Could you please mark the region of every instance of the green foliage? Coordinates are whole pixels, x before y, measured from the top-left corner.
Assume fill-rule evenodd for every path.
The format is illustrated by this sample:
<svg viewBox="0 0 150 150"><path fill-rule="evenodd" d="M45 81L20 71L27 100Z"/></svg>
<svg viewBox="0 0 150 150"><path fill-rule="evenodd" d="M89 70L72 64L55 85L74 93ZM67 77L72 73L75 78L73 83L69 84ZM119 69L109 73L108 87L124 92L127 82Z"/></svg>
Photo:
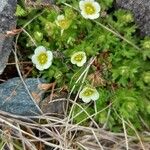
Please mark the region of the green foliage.
<svg viewBox="0 0 150 150"><path fill-rule="evenodd" d="M150 37L146 37L142 40L136 33L136 26L133 19L133 15L128 11L123 10L109 11L112 7L112 0L101 0L97 1L101 4L101 18L96 20L102 24L128 40L139 47L139 49L137 49L111 32L101 27L93 21L84 19L78 11L63 4L67 3L78 9L78 1L74 0L62 0L64 1L57 0L57 3L60 9L44 9L42 14L32 21L26 28L27 31L35 41L38 46L42 45L53 51L54 57L52 65L49 69L40 72L34 68L33 72L35 76L39 74L50 82L56 81L58 87L67 86L68 89L71 89L80 75L81 75L87 64L80 68L75 65L71 64L70 60L71 56L74 52L83 51L86 53L88 61L92 56L97 56L96 60L92 65L87 78L86 79L85 84L94 84L97 88L100 94L100 98L96 102L96 107L91 103L88 107L80 102L82 106L89 115L95 114L94 119L102 125L106 123L108 128L114 131L118 131L122 129L122 124L113 110L116 110L117 113L126 120L129 119L134 124L137 129L142 129L143 125L139 118L142 116L142 119L150 126L149 118L150 112L150 70L149 66L150 52ZM25 16L18 19L18 25L21 26L36 16L41 10L33 8L24 15L24 10L18 5L17 16ZM35 47L30 38L23 33L19 40L20 45L24 48L28 49L29 56L33 54ZM79 107L76 105L71 116L74 116L80 112L82 112L74 118L74 122L80 122L89 116ZM60 27L56 23L57 16L62 14L66 17L69 27L62 32ZM74 93L78 91L81 81L76 86ZM87 120L83 124L88 124ZM110 103L110 107L106 108Z"/></svg>
<svg viewBox="0 0 150 150"><path fill-rule="evenodd" d="M94 112L94 111L91 107L87 107L87 105L82 104L80 107L77 105L76 104L73 110L72 117L74 121L75 122L80 123L80 121L82 125L87 125L90 118L89 116L91 116Z"/></svg>
<svg viewBox="0 0 150 150"><path fill-rule="evenodd" d="M141 41L141 46L143 50L143 58L145 61L148 57L150 60L150 37L146 37L145 39Z"/></svg>
<svg viewBox="0 0 150 150"><path fill-rule="evenodd" d="M128 119L134 119L138 114L141 108L142 110L143 106L143 102L141 97L140 94L133 89L119 88L121 89L116 90L115 94L113 96L114 106L116 110L119 110L119 115L120 113L122 117L123 115L123 118ZM132 111L132 116L131 114Z"/></svg>
<svg viewBox="0 0 150 150"><path fill-rule="evenodd" d="M26 16L27 13L26 10L19 5L17 5L17 7L15 15L19 17Z"/></svg>

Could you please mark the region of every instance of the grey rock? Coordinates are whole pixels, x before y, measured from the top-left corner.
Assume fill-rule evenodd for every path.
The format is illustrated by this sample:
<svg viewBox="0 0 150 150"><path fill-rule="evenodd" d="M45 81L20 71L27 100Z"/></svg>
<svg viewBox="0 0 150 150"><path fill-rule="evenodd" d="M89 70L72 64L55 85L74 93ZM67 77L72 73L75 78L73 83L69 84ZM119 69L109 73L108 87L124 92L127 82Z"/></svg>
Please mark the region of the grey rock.
<svg viewBox="0 0 150 150"><path fill-rule="evenodd" d="M129 10L131 10L133 13L135 17L135 20L141 32L142 37L143 36L147 35L150 36L150 0L116 0L117 7L123 8Z"/></svg>
<svg viewBox="0 0 150 150"><path fill-rule="evenodd" d="M2 12L7 3L7 0L1 0L0 11L1 12Z"/></svg>
<svg viewBox="0 0 150 150"><path fill-rule="evenodd" d="M9 57L10 53L12 49L12 47L13 37L11 36L7 37L6 34L7 31L10 31L16 28L16 19L14 15L15 13L16 6L17 0L0 0L0 73L1 75L5 67Z"/></svg>
<svg viewBox="0 0 150 150"><path fill-rule="evenodd" d="M30 116L40 114L40 113L29 95L26 90L20 78L13 78L4 83L0 84L0 110L14 114L19 115L26 116ZM39 83L40 84L45 82L43 80L39 80L35 78L29 78L24 80L31 94L33 93L38 95L38 98L42 99L43 93L38 87Z"/></svg>

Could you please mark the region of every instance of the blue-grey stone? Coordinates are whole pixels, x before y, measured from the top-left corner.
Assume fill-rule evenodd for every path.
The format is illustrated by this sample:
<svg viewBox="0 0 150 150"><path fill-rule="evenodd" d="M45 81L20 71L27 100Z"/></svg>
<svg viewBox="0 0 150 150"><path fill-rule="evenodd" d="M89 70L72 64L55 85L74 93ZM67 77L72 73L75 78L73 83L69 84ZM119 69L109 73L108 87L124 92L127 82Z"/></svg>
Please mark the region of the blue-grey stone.
<svg viewBox="0 0 150 150"><path fill-rule="evenodd" d="M21 78L13 78L4 83L0 84L0 110L14 114L19 115L26 116L30 116L40 114L39 110L37 108L26 90L25 87L20 79ZM43 93L38 87L39 84L44 82L45 81L34 78L27 78L29 79L25 79L25 82L31 94L32 93L38 94L39 98L41 99L43 94L41 93Z"/></svg>

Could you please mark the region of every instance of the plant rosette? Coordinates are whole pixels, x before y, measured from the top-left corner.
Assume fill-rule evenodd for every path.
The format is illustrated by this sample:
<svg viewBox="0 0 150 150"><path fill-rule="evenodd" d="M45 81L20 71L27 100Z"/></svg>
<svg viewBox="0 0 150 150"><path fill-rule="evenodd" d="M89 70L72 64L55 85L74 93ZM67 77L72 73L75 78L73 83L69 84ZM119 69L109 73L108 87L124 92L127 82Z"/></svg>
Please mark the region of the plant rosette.
<svg viewBox="0 0 150 150"><path fill-rule="evenodd" d="M143 48L146 49L150 49L150 40L148 40L143 43Z"/></svg>
<svg viewBox="0 0 150 150"><path fill-rule="evenodd" d="M71 63L74 64L75 64L79 67L83 66L85 64L87 59L86 54L85 52L81 51L74 53L71 57Z"/></svg>
<svg viewBox="0 0 150 150"><path fill-rule="evenodd" d="M32 57L32 61L34 65L35 63L36 68L41 71L45 69L47 69L51 66L53 58L53 55L51 51L47 51L45 47L43 46L38 46L35 50L33 55Z"/></svg>
<svg viewBox="0 0 150 150"><path fill-rule="evenodd" d="M146 72L143 73L143 78L144 82L148 84L149 82L150 84L150 71Z"/></svg>
<svg viewBox="0 0 150 150"><path fill-rule="evenodd" d="M93 0L81 0L79 3L79 7L81 11L81 15L86 19L97 19L100 15L100 13L99 13L101 9L100 4L97 2Z"/></svg>
<svg viewBox="0 0 150 150"><path fill-rule="evenodd" d="M87 86L83 88L79 95L79 98L81 98L83 102L88 103L92 100L93 101L95 101L99 99L99 95L98 91L93 87Z"/></svg>

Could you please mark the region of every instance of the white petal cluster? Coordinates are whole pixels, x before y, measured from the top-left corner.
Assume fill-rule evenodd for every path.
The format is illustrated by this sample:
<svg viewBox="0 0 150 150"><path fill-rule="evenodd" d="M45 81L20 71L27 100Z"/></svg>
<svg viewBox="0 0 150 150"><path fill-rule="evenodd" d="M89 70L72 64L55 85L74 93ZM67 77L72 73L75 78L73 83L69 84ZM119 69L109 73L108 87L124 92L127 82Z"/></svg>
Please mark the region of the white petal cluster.
<svg viewBox="0 0 150 150"><path fill-rule="evenodd" d="M53 55L51 51L47 51L45 47L41 46L38 46L35 50L33 55L32 57L32 61L34 65L35 63L36 68L41 71L45 69L47 69L51 66L53 58Z"/></svg>
<svg viewBox="0 0 150 150"><path fill-rule="evenodd" d="M67 29L70 25L70 23L68 19L66 19L64 15L58 15L56 21L55 21L58 26L63 30Z"/></svg>
<svg viewBox="0 0 150 150"><path fill-rule="evenodd" d="M79 96L79 98L81 98L83 102L88 103L92 100L93 101L95 101L99 99L99 94L97 90L93 87L84 87L80 93Z"/></svg>
<svg viewBox="0 0 150 150"><path fill-rule="evenodd" d="M79 2L79 6L81 10L81 15L86 19L96 19L101 15L99 13L101 9L100 4L94 0L82 0Z"/></svg>
<svg viewBox="0 0 150 150"><path fill-rule="evenodd" d="M82 51L81 51L74 53L71 57L71 63L74 64L75 64L79 67L83 66L86 62L87 56L86 58L86 53Z"/></svg>

